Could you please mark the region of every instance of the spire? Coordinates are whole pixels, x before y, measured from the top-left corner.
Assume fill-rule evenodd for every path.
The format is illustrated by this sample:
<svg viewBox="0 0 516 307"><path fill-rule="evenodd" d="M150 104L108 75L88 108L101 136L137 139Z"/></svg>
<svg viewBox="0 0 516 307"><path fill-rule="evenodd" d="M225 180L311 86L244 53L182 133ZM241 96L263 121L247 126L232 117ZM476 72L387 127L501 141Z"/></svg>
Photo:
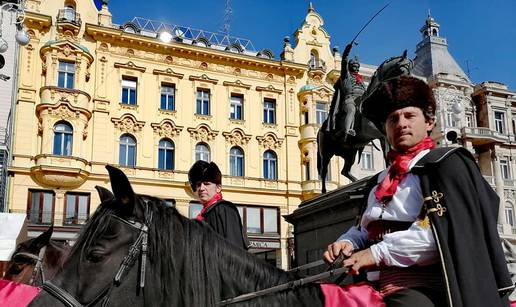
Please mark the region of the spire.
<svg viewBox="0 0 516 307"><path fill-rule="evenodd" d="M439 37L439 30L440 26L431 15L430 9L428 9L428 14L424 25L421 27L420 31L422 34L423 38L431 36L435 37Z"/></svg>
<svg viewBox="0 0 516 307"><path fill-rule="evenodd" d="M310 13L315 11L313 7L312 1L309 1L309 6L308 13Z"/></svg>

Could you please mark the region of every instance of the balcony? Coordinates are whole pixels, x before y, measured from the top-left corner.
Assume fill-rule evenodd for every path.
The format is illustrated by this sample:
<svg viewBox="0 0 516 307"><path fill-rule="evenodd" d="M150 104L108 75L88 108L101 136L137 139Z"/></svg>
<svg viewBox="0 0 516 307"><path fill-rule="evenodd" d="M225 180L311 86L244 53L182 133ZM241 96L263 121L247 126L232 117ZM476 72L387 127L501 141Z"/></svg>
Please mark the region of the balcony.
<svg viewBox="0 0 516 307"><path fill-rule="evenodd" d="M89 112L93 108L90 105L91 97L88 93L77 89L73 89L63 88L55 86L45 86L40 88L40 92L41 102L46 104L53 105L57 105L61 102L69 102L73 107L77 107Z"/></svg>
<svg viewBox="0 0 516 307"><path fill-rule="evenodd" d="M471 141L473 145L483 145L493 143L504 143L509 141L509 136L502 134L498 132L485 127L464 127L461 131L463 138L467 139Z"/></svg>
<svg viewBox="0 0 516 307"><path fill-rule="evenodd" d="M317 139L317 134L320 128L320 125L316 124L307 124L300 126L300 134L301 143L304 143L309 141L313 141Z"/></svg>
<svg viewBox="0 0 516 307"><path fill-rule="evenodd" d="M43 186L60 189L62 188L69 189L75 189L81 186L89 176L90 172L87 170L88 162L81 158L77 157L42 154L34 157L35 165L31 169L31 177L37 182Z"/></svg>
<svg viewBox="0 0 516 307"><path fill-rule="evenodd" d="M80 14L76 12L74 8L65 8L59 10L56 18L58 31L62 33L66 32L67 30L72 32L75 35L77 35L81 27L82 22L80 16Z"/></svg>
<svg viewBox="0 0 516 307"><path fill-rule="evenodd" d="M326 65L324 61L319 59L312 59L307 63L308 67L308 74L309 78L314 80L315 81L321 81L327 70L327 69Z"/></svg>

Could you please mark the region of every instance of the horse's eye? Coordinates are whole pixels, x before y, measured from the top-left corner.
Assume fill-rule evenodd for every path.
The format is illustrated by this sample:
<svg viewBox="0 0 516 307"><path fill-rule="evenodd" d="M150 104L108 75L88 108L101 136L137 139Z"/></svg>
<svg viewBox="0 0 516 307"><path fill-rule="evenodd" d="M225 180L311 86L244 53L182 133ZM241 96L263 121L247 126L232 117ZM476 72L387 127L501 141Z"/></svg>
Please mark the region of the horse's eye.
<svg viewBox="0 0 516 307"><path fill-rule="evenodd" d="M88 253L86 256L86 260L90 262L97 263L103 260L104 256L103 254L93 250L93 251L88 252Z"/></svg>
<svg viewBox="0 0 516 307"><path fill-rule="evenodd" d="M9 268L8 273L12 275L16 275L20 273L21 273L22 269L19 265L15 264L14 264Z"/></svg>

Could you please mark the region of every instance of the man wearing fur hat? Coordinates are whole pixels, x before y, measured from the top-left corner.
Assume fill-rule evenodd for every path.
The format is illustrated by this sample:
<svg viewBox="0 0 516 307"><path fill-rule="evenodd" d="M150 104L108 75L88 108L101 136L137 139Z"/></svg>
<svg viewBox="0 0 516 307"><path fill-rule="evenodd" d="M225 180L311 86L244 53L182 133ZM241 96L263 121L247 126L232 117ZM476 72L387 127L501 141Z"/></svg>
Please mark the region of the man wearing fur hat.
<svg viewBox="0 0 516 307"><path fill-rule="evenodd" d="M217 165L213 162L207 162L200 160L193 164L188 174L191 187L194 192L196 192L203 208L196 218L207 223L212 229L234 245L243 249L247 250L249 244L243 231L241 219L238 210L234 204L223 199L221 191L222 191L221 181L222 175Z"/></svg>
<svg viewBox="0 0 516 307"><path fill-rule="evenodd" d="M335 135L338 137L343 134L347 137L349 135L355 136L354 124L356 109L356 101L365 92L365 88L362 77L359 73L360 65L358 58L356 56L348 61L348 57L352 47L352 44L348 44L343 53L341 65L341 75L333 87L335 91L330 105L328 129L330 131L334 131ZM341 120L344 113L345 115L343 128Z"/></svg>
<svg viewBox="0 0 516 307"><path fill-rule="evenodd" d="M471 153L463 148L436 148L429 134L434 126L436 104L431 90L425 82L410 76L402 76L385 82L363 102L362 113L383 129L392 148L388 155L391 164L388 168L370 179L368 183L370 189L366 196L359 224L353 227L327 248L323 258L331 264L342 253L346 258L342 265L349 267L351 274L356 274L364 268L367 272L368 278L384 298L387 307L398 306L465 306L469 307L494 306L508 306L505 295L514 288L509 276L497 230L497 222L499 198L482 176Z"/></svg>

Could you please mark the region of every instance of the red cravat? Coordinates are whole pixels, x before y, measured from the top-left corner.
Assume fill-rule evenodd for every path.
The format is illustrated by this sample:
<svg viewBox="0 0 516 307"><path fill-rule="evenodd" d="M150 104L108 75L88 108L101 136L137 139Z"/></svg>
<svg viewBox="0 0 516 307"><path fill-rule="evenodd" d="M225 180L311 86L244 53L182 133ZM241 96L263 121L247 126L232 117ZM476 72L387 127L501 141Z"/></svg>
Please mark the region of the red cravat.
<svg viewBox="0 0 516 307"><path fill-rule="evenodd" d="M203 213L212 205L223 198L221 192L217 192L207 203L203 204L203 208L200 212L196 217L196 219L202 221L204 218Z"/></svg>
<svg viewBox="0 0 516 307"><path fill-rule="evenodd" d="M419 143L409 149L405 152L401 153L393 150L389 151L388 156L387 156L391 164L388 174L384 178L375 191L375 195L378 201L387 204L392 198L396 190L399 183L406 177L410 161L419 153L423 150L434 148L435 144L431 138L427 136Z"/></svg>

